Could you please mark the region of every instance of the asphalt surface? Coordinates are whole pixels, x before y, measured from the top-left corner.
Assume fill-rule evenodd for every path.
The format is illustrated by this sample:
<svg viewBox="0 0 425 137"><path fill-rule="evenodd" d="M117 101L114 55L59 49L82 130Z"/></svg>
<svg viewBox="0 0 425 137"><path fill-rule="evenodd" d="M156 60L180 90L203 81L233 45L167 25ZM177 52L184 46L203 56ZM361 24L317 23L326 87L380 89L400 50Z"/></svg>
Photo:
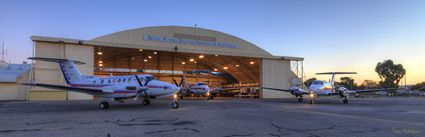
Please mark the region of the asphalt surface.
<svg viewBox="0 0 425 137"><path fill-rule="evenodd" d="M297 103L295 99L228 99L202 100L181 100L179 109L171 109L171 100L152 100L151 105L145 106L134 102L126 104L113 103L108 111L97 109L97 101L58 101L36 102L0 102L0 136L14 136L18 137L29 136L97 136L101 137L132 136L215 136L222 137L259 136L263 137L267 136L276 137L280 136L297 137L310 136L314 137L325 136L333 136L342 137L357 136L361 137L370 136L388 137L393 136L425 136L425 98L413 97L394 97L390 98L370 98L352 99L350 104L344 104L334 99L318 99L314 105L306 103Z"/></svg>

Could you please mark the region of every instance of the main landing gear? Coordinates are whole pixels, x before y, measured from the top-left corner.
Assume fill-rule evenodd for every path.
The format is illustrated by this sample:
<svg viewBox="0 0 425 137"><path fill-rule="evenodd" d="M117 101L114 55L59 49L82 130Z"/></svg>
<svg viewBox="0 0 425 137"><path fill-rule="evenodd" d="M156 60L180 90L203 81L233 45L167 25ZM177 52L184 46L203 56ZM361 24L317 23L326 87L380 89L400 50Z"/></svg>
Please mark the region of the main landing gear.
<svg viewBox="0 0 425 137"><path fill-rule="evenodd" d="M173 102L171 106L172 106L173 109L177 109L179 106L178 102L176 101L174 102Z"/></svg>
<svg viewBox="0 0 425 137"><path fill-rule="evenodd" d="M301 97L299 97L298 100L298 102L301 102L299 103L303 102L303 98Z"/></svg>
<svg viewBox="0 0 425 137"><path fill-rule="evenodd" d="M343 98L342 102L344 103L342 104L348 104L349 103L348 98L344 97L346 98Z"/></svg>
<svg viewBox="0 0 425 137"><path fill-rule="evenodd" d="M100 104L99 102L99 108L102 109L108 109L109 107L109 103L104 101L103 100Z"/></svg>
<svg viewBox="0 0 425 137"><path fill-rule="evenodd" d="M149 105L150 104L150 100L149 99L145 99L142 101L143 105Z"/></svg>

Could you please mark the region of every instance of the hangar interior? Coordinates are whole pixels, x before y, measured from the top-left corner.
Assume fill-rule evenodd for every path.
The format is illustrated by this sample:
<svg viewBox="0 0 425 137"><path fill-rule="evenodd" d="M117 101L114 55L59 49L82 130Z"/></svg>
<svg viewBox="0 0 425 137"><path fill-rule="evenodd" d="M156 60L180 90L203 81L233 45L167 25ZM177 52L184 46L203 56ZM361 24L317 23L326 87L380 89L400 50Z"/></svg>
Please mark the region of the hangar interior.
<svg viewBox="0 0 425 137"><path fill-rule="evenodd" d="M227 88L244 88L243 90L251 91L258 88L260 84L260 69L261 59L257 58L253 58L233 56L213 55L207 54L161 51L142 49L121 48L96 46L94 48L94 74L99 76L120 75L151 74L161 81L172 83L174 78L179 83L184 76L188 83L204 82L212 88L218 87Z"/></svg>
<svg viewBox="0 0 425 137"><path fill-rule="evenodd" d="M287 89L295 84L302 84L302 65L303 57L275 56L261 48L247 41L225 33L213 30L193 27L171 26L155 26L121 31L102 36L89 40L63 38L40 36L32 36L31 38L34 43L34 56L39 57L71 59L87 63L78 66L83 75L107 76L114 75L151 74L163 81L173 83L173 79L179 82L184 75L188 83L204 82L212 88L236 88L240 93L247 92L252 93L261 98L284 98L293 97L288 93L264 89L260 87L280 88ZM57 64L48 62L33 61L31 81L40 83L59 84L65 85L65 81ZM81 93L69 92L35 87L30 89L29 100L70 100L93 99L93 96L86 95Z"/></svg>

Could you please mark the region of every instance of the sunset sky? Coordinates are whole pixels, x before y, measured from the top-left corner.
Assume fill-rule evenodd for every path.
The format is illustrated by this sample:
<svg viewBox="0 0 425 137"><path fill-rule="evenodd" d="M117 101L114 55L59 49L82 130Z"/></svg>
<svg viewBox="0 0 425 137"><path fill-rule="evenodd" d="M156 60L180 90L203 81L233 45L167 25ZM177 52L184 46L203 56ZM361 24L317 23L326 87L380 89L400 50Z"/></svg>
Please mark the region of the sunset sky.
<svg viewBox="0 0 425 137"><path fill-rule="evenodd" d="M407 84L414 84L425 80L425 0L272 0L268 1L260 0L187 0L123 1L107 2L103 1L77 0L68 1L62 0L30 0L26 1L14 0L0 0L0 42L4 42L8 52L7 59L14 63L20 63L32 54L32 43L29 37L33 35L60 37L89 40L96 37L119 31L136 28L161 25L194 26L215 30L234 35L253 43L275 55L282 56L296 56L305 58L304 66L308 78L317 76L313 74L317 72L340 71L355 71L360 73L352 76L359 84L365 79L379 80L378 76L374 71L376 64L387 59L391 59L396 63L401 63L407 71ZM317 77L326 81L329 77Z"/></svg>

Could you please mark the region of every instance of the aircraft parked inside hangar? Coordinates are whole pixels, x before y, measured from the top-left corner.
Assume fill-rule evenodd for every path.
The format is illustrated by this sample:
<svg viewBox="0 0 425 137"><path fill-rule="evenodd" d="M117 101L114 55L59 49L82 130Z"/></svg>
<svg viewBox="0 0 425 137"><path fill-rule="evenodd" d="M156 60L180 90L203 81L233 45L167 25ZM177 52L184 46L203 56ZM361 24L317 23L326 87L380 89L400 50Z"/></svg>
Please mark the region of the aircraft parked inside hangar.
<svg viewBox="0 0 425 137"><path fill-rule="evenodd" d="M316 73L316 75L332 75L332 80L329 82L318 80L313 81L309 88L309 91L305 91L304 89L297 87L292 87L288 89L283 89L273 88L263 87L263 89L266 89L280 91L289 92L293 95L298 98L298 102L302 102L303 100L303 95L308 95L310 98L310 104L314 104L314 100L319 97L322 96L339 96L344 104L348 104L350 95L358 93L373 92L397 90L397 88L377 89L355 90L348 90L346 87L337 85L335 82L335 75L346 74L358 74L355 72L328 72L324 73Z"/></svg>
<svg viewBox="0 0 425 137"><path fill-rule="evenodd" d="M208 100L213 98L212 94L210 93L210 89L208 85L207 85L203 82L199 82L191 84L189 84L186 82L186 78L183 76L179 84L177 84L177 82L174 78L173 80L176 86L180 87L179 95L180 99L183 99L184 97L185 96L192 93L193 94L201 96L206 96Z"/></svg>
<svg viewBox="0 0 425 137"><path fill-rule="evenodd" d="M47 84L41 83L23 83L23 85L34 86L55 89L78 92L89 94L100 98L99 108L103 109L107 109L109 106L109 101L117 101L123 103L127 99L132 99L135 101L142 97L144 98L142 103L145 105L150 105L150 98L164 98L172 96L174 97L174 101L172 104L172 108L177 109L179 106L176 93L181 89L173 84L157 80L151 75L147 74L138 75L120 76L103 77L87 76L81 75L79 70L75 64L86 64L82 62L65 59L44 58L38 57L31 57L27 59L36 60L50 62L54 62L58 63L60 67L66 82L69 86Z"/></svg>

